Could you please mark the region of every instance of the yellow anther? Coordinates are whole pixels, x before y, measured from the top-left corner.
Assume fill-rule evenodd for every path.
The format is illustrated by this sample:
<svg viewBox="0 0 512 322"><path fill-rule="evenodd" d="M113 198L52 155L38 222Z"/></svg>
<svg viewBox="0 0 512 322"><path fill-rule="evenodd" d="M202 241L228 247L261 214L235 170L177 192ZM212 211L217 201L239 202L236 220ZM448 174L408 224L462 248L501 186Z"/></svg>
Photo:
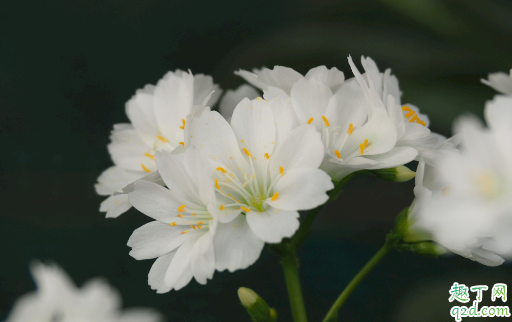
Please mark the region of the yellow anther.
<svg viewBox="0 0 512 322"><path fill-rule="evenodd" d="M199 225L195 226L199 229L202 229L202 226Z"/></svg>
<svg viewBox="0 0 512 322"><path fill-rule="evenodd" d="M245 141L242 139L241 142L242 143Z"/></svg>
<svg viewBox="0 0 512 322"><path fill-rule="evenodd" d="M338 150L334 150L334 152L339 160L340 158L341 160L341 156L339 151Z"/></svg>
<svg viewBox="0 0 512 322"><path fill-rule="evenodd" d="M148 157L154 160L155 160L155 159L154 155L148 154L150 153L145 153L144 156Z"/></svg>
<svg viewBox="0 0 512 322"><path fill-rule="evenodd" d="M408 106L403 106L402 109L402 111L411 111L410 107Z"/></svg>
<svg viewBox="0 0 512 322"><path fill-rule="evenodd" d="M266 159L269 159L269 154L267 153L265 153L264 156Z"/></svg>
<svg viewBox="0 0 512 322"><path fill-rule="evenodd" d="M329 126L329 122L327 118L324 116L322 116L323 122L324 120L324 125L328 127Z"/></svg>
<svg viewBox="0 0 512 322"><path fill-rule="evenodd" d="M197 223L196 224L196 225L200 225L204 223L205 222L201 221Z"/></svg>
<svg viewBox="0 0 512 322"><path fill-rule="evenodd" d="M251 157L252 157L251 153L245 148L243 148L244 153L248 156Z"/></svg>
<svg viewBox="0 0 512 322"><path fill-rule="evenodd" d="M178 207L178 212L184 212L186 209L186 205L182 205Z"/></svg>
<svg viewBox="0 0 512 322"><path fill-rule="evenodd" d="M181 234L185 234L189 232L187 229L186 231L182 231Z"/></svg>
<svg viewBox="0 0 512 322"><path fill-rule="evenodd" d="M142 169L147 172L149 173L152 171L150 170L143 164L141 164Z"/></svg>
<svg viewBox="0 0 512 322"><path fill-rule="evenodd" d="M408 118L412 116L413 115L415 115L415 112L413 111L411 111L409 112L404 115L406 119L407 118Z"/></svg>
<svg viewBox="0 0 512 322"><path fill-rule="evenodd" d="M279 172L282 177L284 173L284 169L281 165L279 168Z"/></svg>
<svg viewBox="0 0 512 322"><path fill-rule="evenodd" d="M417 113L416 115L415 113L409 121L411 123L412 123L417 119L418 119Z"/></svg>
<svg viewBox="0 0 512 322"><path fill-rule="evenodd" d="M197 228L193 225L191 225L189 226L193 229L195 229Z"/></svg>
<svg viewBox="0 0 512 322"><path fill-rule="evenodd" d="M271 201L275 201L279 196L279 193L277 192L276 191L272 197L271 196Z"/></svg>
<svg viewBox="0 0 512 322"><path fill-rule="evenodd" d="M219 167L215 169L223 173L227 173L227 172L224 168L220 167Z"/></svg>
<svg viewBox="0 0 512 322"><path fill-rule="evenodd" d="M349 135L353 133L353 123L350 123L349 127L347 131L347 132Z"/></svg>
<svg viewBox="0 0 512 322"><path fill-rule="evenodd" d="M183 142L179 142L180 145L185 146L185 143Z"/></svg>
<svg viewBox="0 0 512 322"><path fill-rule="evenodd" d="M172 222L168 225L172 226L176 226L176 222Z"/></svg>
<svg viewBox="0 0 512 322"><path fill-rule="evenodd" d="M224 210L225 208L224 204L223 206L222 204L219 208L220 210Z"/></svg>
<svg viewBox="0 0 512 322"><path fill-rule="evenodd" d="M186 124L186 120L184 119L182 119L182 124L184 125L180 126L181 127L179 128L184 130Z"/></svg>
<svg viewBox="0 0 512 322"><path fill-rule="evenodd" d="M220 185L219 187L218 180L217 179L213 179L215 180L215 187L220 190Z"/></svg>
<svg viewBox="0 0 512 322"><path fill-rule="evenodd" d="M239 207L247 213L251 211L252 210L243 206L241 206Z"/></svg>
<svg viewBox="0 0 512 322"><path fill-rule="evenodd" d="M184 215L182 214L178 214L177 217L182 218L184 218Z"/></svg>
<svg viewBox="0 0 512 322"><path fill-rule="evenodd" d="M368 145L368 139L364 139L366 140L361 144L359 144L360 148L359 151L362 156L364 154L364 150Z"/></svg>
<svg viewBox="0 0 512 322"><path fill-rule="evenodd" d="M307 123L310 124L312 123L314 118L310 118Z"/></svg>
<svg viewBox="0 0 512 322"><path fill-rule="evenodd" d="M197 214L193 213L190 214L193 216L197 216Z"/></svg>
<svg viewBox="0 0 512 322"><path fill-rule="evenodd" d="M157 134L157 138L161 140L161 141L165 143L166 142L168 142L168 140L162 136L158 135Z"/></svg>
<svg viewBox="0 0 512 322"><path fill-rule="evenodd" d="M442 194L440 195L445 196L449 195L450 189L451 187L450 186L446 186L446 187L442 189Z"/></svg>

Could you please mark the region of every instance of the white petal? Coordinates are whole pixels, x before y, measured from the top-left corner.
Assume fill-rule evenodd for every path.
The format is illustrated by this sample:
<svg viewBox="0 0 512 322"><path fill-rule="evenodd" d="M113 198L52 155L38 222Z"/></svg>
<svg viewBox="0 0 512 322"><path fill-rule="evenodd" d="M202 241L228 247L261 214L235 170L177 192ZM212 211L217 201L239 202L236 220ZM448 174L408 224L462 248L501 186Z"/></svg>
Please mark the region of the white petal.
<svg viewBox="0 0 512 322"><path fill-rule="evenodd" d="M277 183L274 190L279 193L277 199L273 201L270 198L265 201L274 208L288 210L309 210L323 204L328 200L328 196L326 192L334 188L331 178L323 171L319 169L293 169L285 174Z"/></svg>
<svg viewBox="0 0 512 322"><path fill-rule="evenodd" d="M179 143L183 141L184 131L180 128L183 124L182 120L186 119L193 105L194 78L191 74L183 73L179 77L173 73L171 72L164 76L157 84L155 88L154 95L155 113L159 128L162 134L169 142L175 148Z"/></svg>
<svg viewBox="0 0 512 322"><path fill-rule="evenodd" d="M240 86L235 90L227 90L220 102L219 107L219 113L229 121L231 118L234 110L236 106L243 98L247 98L251 100L256 98L259 96L259 92L249 85L245 84Z"/></svg>
<svg viewBox="0 0 512 322"><path fill-rule="evenodd" d="M277 146L283 142L288 136L291 131L299 125L295 112L292 107L290 98L284 92L279 94L268 94L272 98L265 97L268 101L272 110L275 120L276 132L276 136L275 146ZM269 87L269 91L278 90L277 88L273 87Z"/></svg>
<svg viewBox="0 0 512 322"><path fill-rule="evenodd" d="M245 99L240 102L235 109L232 117L231 124L237 140L241 149L245 148L252 156L256 172L257 177L261 178L264 174L266 164L265 155L272 155L274 149L276 134L274 116L269 104L264 100L260 98L252 101Z"/></svg>
<svg viewBox="0 0 512 322"><path fill-rule="evenodd" d="M176 253L176 250L160 257L155 261L150 270L148 277L148 283L152 289L157 291L157 293L164 293L169 292L172 288L166 285L164 281L165 275L170 265L170 264Z"/></svg>
<svg viewBox="0 0 512 322"><path fill-rule="evenodd" d="M319 133L315 130L314 126L305 124L290 132L286 140L279 145L275 152L270 158L269 170L273 177L279 175L280 167L282 167L285 173L293 169L300 168L316 168L321 164L324 154L324 148Z"/></svg>
<svg viewBox="0 0 512 322"><path fill-rule="evenodd" d="M98 178L98 182L95 186L97 193L101 195L110 195L116 191L120 191L122 188L148 174L144 171L130 171L122 169L116 166L112 166L104 171Z"/></svg>
<svg viewBox="0 0 512 322"><path fill-rule="evenodd" d="M222 223L229 223L234 219L241 213L241 209L238 207L223 207L221 206L234 203L234 200L220 193L216 193L217 200L217 204L208 207L209 212L217 219ZM236 197L241 198L240 195ZM232 193L231 197L234 197Z"/></svg>
<svg viewBox="0 0 512 322"><path fill-rule="evenodd" d="M170 153L166 151L162 151L155 154L155 160L160 174L167 187L175 194L181 197L197 204L201 204L202 202L197 188L192 181L184 167L184 161L185 155L184 153L176 154Z"/></svg>
<svg viewBox="0 0 512 322"><path fill-rule="evenodd" d="M262 90L264 90L267 88L267 84L263 81L259 79L257 74L248 71L242 70L237 70L239 71L235 71L235 74L242 77L243 78L252 85Z"/></svg>
<svg viewBox="0 0 512 322"><path fill-rule="evenodd" d="M222 93L222 91L217 84L214 84L212 76L201 74L195 74L194 77L193 105L200 105L213 90L214 92L208 101L208 106L214 106L218 100Z"/></svg>
<svg viewBox="0 0 512 322"><path fill-rule="evenodd" d="M188 145L194 145L202 150L203 155L224 165L236 174L243 177L243 173L249 173L249 166L242 155L235 135L232 129L225 119L219 113L212 111L205 111L198 117L192 120L190 126L190 138L187 137Z"/></svg>
<svg viewBox="0 0 512 322"><path fill-rule="evenodd" d="M309 70L305 77L307 79L313 78L325 84L330 87L333 92L336 92L343 83L345 78L343 72L339 71L336 67L330 68L332 69L327 69L326 66L319 66Z"/></svg>
<svg viewBox="0 0 512 322"><path fill-rule="evenodd" d="M259 257L264 246L264 242L253 233L247 223L245 216L239 215L235 220L225 224L219 224L213 239L215 252L215 268L220 271L227 269L232 272L238 269L245 269L254 263Z"/></svg>
<svg viewBox="0 0 512 322"><path fill-rule="evenodd" d="M108 149L114 163L122 169L134 171L146 171L145 169L152 171L156 170L156 166L153 160L149 157L145 156L146 153L152 149L152 147L148 146L139 135L135 129L126 127L118 128L115 127L111 134L111 138L112 142L108 145Z"/></svg>
<svg viewBox="0 0 512 322"><path fill-rule="evenodd" d="M416 149L409 147L396 147L385 153L375 155L365 156L369 159L377 161L380 163L378 166L373 166L372 169L389 168L396 167L407 163L413 161L416 156L418 155L418 151Z"/></svg>
<svg viewBox="0 0 512 322"><path fill-rule="evenodd" d="M197 235L197 234L190 236L191 232L186 235L190 235L189 236L188 240L183 243L178 249L167 270L164 280L165 284L177 290L183 287L189 283L193 276L192 271L190 264L191 256L191 252L197 240L201 235Z"/></svg>
<svg viewBox="0 0 512 322"><path fill-rule="evenodd" d="M289 93L292 86L296 81L303 77L300 73L297 72L290 68L281 66L275 66L273 70L265 68L255 73L251 73L246 71L241 70L234 73L243 77L247 81L253 85L263 90L267 89L267 86L272 86L280 88Z"/></svg>
<svg viewBox="0 0 512 322"><path fill-rule="evenodd" d="M297 115L298 120L301 124L305 124L309 122L312 117L313 119L310 124L314 124L319 129L323 129L324 122L321 116L325 116L327 106L333 94L330 88L316 79L312 79L308 80L304 79L299 79L293 86L290 94L292 105Z"/></svg>
<svg viewBox="0 0 512 322"><path fill-rule="evenodd" d="M387 69L384 74L383 85L383 100L387 99L388 95L392 95L394 99L396 104L400 106L401 104L401 93L399 87L398 80L395 75L392 75L390 69Z"/></svg>
<svg viewBox="0 0 512 322"><path fill-rule="evenodd" d="M133 232L128 241L127 245L132 248L129 254L137 260L150 259L161 256L172 251L181 245L186 239L186 234L182 234L181 232L187 230L188 226L172 226L157 221L153 221L140 227Z"/></svg>
<svg viewBox="0 0 512 322"><path fill-rule="evenodd" d="M136 182L134 185L134 191L128 194L131 204L137 209L146 215L161 222L168 224L176 220L179 206L185 205L188 207L199 207L198 205L194 204L187 200L180 197L169 190L155 183L141 180Z"/></svg>
<svg viewBox="0 0 512 322"><path fill-rule="evenodd" d="M501 72L496 72L498 73L492 73L488 75L488 80L486 80L482 79L481 82L493 88L500 93L512 95L512 72L509 76L505 73Z"/></svg>
<svg viewBox="0 0 512 322"><path fill-rule="evenodd" d="M204 205L205 205L215 202L215 188L214 181L212 177L212 168L206 157L204 157L199 148L193 146L188 148L187 148L184 154L184 168L187 176L191 181L195 187L196 194L197 194Z"/></svg>
<svg viewBox="0 0 512 322"><path fill-rule="evenodd" d="M252 231L259 238L268 243L279 243L284 238L292 236L298 228L300 224L298 219L300 214L296 211L281 210L270 207L265 212L258 212L252 211L246 214L247 221Z"/></svg>
<svg viewBox="0 0 512 322"><path fill-rule="evenodd" d="M487 103L484 110L485 118L490 128L491 128L502 133L507 130L509 131L512 127L512 97L508 96L504 96L496 95L493 100Z"/></svg>
<svg viewBox="0 0 512 322"><path fill-rule="evenodd" d="M101 203L100 208L100 212L107 212L106 218L116 218L131 208L131 204L129 201L128 195L124 194L120 194L122 195L111 196L106 199Z"/></svg>
<svg viewBox="0 0 512 322"><path fill-rule="evenodd" d="M500 256L499 256L494 253L493 252L482 249L473 249L472 252L472 259L473 259L484 265L493 267L498 266L504 263L504 259Z"/></svg>
<svg viewBox="0 0 512 322"><path fill-rule="evenodd" d="M126 113L137 132L146 143L146 145L150 146L154 144L155 139L158 134L158 126L155 115L153 98L154 86L148 84L143 90L137 90L136 94L126 103Z"/></svg>
<svg viewBox="0 0 512 322"><path fill-rule="evenodd" d="M206 232L197 240L193 247L190 255L191 257L191 267L192 273L197 282L201 284L206 284L208 279L212 279L215 269L215 260L213 244L212 237L210 233Z"/></svg>

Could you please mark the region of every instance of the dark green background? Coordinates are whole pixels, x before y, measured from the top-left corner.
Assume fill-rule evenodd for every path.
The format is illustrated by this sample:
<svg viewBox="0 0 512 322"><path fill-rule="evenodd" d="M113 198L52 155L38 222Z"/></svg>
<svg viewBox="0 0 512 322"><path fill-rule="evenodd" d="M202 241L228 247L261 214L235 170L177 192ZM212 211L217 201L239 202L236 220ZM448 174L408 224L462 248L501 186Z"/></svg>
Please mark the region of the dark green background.
<svg viewBox="0 0 512 322"><path fill-rule="evenodd" d="M372 56L383 70L390 66L399 79L405 102L414 103L430 116L432 129L448 136L453 118L467 111L481 115L485 101L491 99L494 91L478 83L488 72L507 71L512 67L512 1L469 0L461 1L408 0L354 1L317 0L245 1L175 1L91 0L87 1L0 1L0 250L0 320L6 316L15 298L34 289L27 265L33 259L57 261L79 285L93 276L103 275L122 292L125 306L154 306L167 315L169 321L248 321L247 315L238 303L236 289L241 286L253 288L278 310L280 321L291 321L283 278L276 256L266 251L252 268L232 274L219 272L205 287L193 282L183 290L162 295L155 294L147 285L147 274L153 261L137 261L129 256L126 242L133 230L149 220L133 209L118 219L107 219L97 210L103 198L96 195L93 186L98 175L111 164L106 148L113 123L127 122L123 105L139 87L155 82L168 71L178 68L209 74L225 89L238 86L243 81L232 73L235 69L279 65L290 66L303 73L318 65L336 66L351 77L346 58L350 53L358 61L361 54ZM412 182L397 184L364 177L353 180L346 188L346 193L319 216L310 239L300 250L303 285L310 321L319 321L347 282L380 246L397 213L412 201ZM340 312L343 321L449 321L448 290L454 281L470 285L512 281L510 265L489 268L462 258L425 259L406 253L395 252L386 258L356 291Z"/></svg>

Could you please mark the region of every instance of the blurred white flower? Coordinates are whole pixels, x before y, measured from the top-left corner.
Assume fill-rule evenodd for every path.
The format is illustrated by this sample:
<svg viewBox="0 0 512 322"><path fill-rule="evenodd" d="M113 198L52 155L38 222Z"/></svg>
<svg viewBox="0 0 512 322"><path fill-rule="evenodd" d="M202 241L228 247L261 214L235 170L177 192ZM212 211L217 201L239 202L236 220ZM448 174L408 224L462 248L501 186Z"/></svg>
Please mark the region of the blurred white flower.
<svg viewBox="0 0 512 322"><path fill-rule="evenodd" d="M244 99L235 108L230 125L216 112L205 111L197 117L192 119L185 144L199 147L208 158L213 166L217 199L221 204L219 208L219 222L231 224L218 229L214 238L231 235L235 232L246 235L245 243L259 249L263 246L263 242L278 243L285 237L291 237L299 226L298 211L311 209L327 201L327 191L334 187L328 175L318 169L323 157L323 148L320 136L312 125L304 125L293 130L286 135L280 136L279 132L287 127L283 125L289 120L280 120L273 110L279 111L286 108L286 101L277 99L268 101L258 98L254 100ZM227 250L222 261L216 253L217 269L235 270L240 263L233 262L240 256L230 256ZM217 240L215 249L225 249L219 245L226 242ZM251 230L257 238L251 237Z"/></svg>
<svg viewBox="0 0 512 322"><path fill-rule="evenodd" d="M139 260L157 258L149 273L149 285L159 293L164 293L173 289L177 290L187 285L193 277L201 284L205 284L207 280L212 278L215 268L215 259L212 238L215 232L216 226L214 215L217 208L215 194L215 188L211 167L206 159L197 148L189 147L184 153L174 154L164 151L156 152L155 159L160 174L167 188L155 183L141 180L134 183L132 191L128 193L131 204L137 209L155 220L141 227L134 231L128 242L128 246L132 247L131 256Z"/></svg>
<svg viewBox="0 0 512 322"><path fill-rule="evenodd" d="M475 119L466 117L458 121L458 128L462 137L460 155L456 153L443 153L429 168L429 162L421 162L417 172L416 201L411 212L412 220L412 230L427 232L437 242L456 253L489 266L497 266L510 256L512 248L512 150L509 145L512 140L512 97L498 96L492 101L487 103L485 110L485 117L489 127L485 128Z"/></svg>
<svg viewBox="0 0 512 322"><path fill-rule="evenodd" d="M47 265L36 263L30 268L37 287L37 291L24 295L17 300L6 322L130 322L163 322L163 317L153 309L141 308L135 308L121 311L121 298L118 292L102 279L91 280L84 284L82 288L77 288L62 269L54 265Z"/></svg>
<svg viewBox="0 0 512 322"><path fill-rule="evenodd" d="M233 112L236 106L243 98L254 99L258 97L259 95L258 91L251 86L246 84L240 86L235 90L227 90L221 100L219 104L219 113L229 122L230 122Z"/></svg>
<svg viewBox="0 0 512 322"><path fill-rule="evenodd" d="M491 87L497 91L503 94L512 95L512 68L509 74L502 72L490 73L488 76L488 80L482 79L481 78L481 82Z"/></svg>
<svg viewBox="0 0 512 322"><path fill-rule="evenodd" d="M210 76L199 74L194 76L190 73L179 70L175 72L169 72L158 82L156 86L148 85L143 89L137 91L135 95L126 103L126 112L131 123L115 125L111 135L111 142L107 147L115 165L107 169L101 174L95 187L98 194L103 195L111 195L101 204L100 211L107 212L107 217L117 217L131 207L126 194L120 193L122 188L156 170L155 157L155 150L171 150L183 144L187 116L195 105L205 105L207 101L212 105L218 100L221 92Z"/></svg>

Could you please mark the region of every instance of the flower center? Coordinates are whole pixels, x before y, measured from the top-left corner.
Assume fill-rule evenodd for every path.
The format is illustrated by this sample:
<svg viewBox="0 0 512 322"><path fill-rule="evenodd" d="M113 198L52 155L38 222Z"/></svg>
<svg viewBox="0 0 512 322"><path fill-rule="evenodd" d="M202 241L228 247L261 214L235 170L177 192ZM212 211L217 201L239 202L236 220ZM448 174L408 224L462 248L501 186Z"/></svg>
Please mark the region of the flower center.
<svg viewBox="0 0 512 322"><path fill-rule="evenodd" d="M211 215L208 210L204 207L199 206L195 205L188 205L183 204L177 208L179 214L176 216L180 219L169 224L170 226L174 226L178 225L183 226L189 226L192 230L201 229L209 230L209 222L213 219ZM181 234L187 234L190 230L186 230L181 232Z"/></svg>

